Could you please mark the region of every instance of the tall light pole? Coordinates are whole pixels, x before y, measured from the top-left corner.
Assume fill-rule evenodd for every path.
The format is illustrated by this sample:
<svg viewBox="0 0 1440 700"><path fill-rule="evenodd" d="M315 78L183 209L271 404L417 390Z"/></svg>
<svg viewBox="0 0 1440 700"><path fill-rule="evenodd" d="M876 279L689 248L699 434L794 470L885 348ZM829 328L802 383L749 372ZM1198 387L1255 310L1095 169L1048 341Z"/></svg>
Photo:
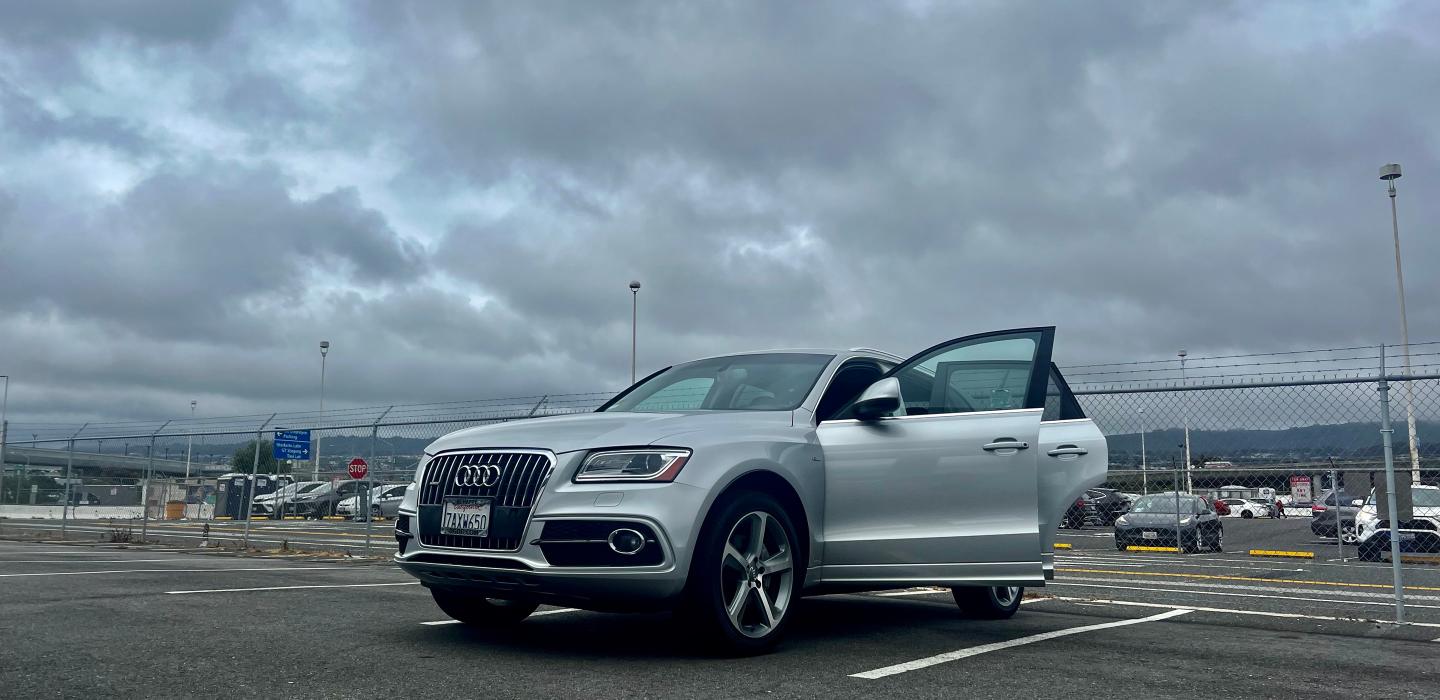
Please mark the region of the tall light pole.
<svg viewBox="0 0 1440 700"><path fill-rule="evenodd" d="M636 380L636 366L638 307L638 292L641 287L641 283L637 280L632 280L629 284L629 288L632 292L632 342L631 365L631 384L633 385Z"/></svg>
<svg viewBox="0 0 1440 700"><path fill-rule="evenodd" d="M190 406L192 423L190 433L187 437L186 465L185 476L187 482L190 477L192 449L193 445L193 421L197 406L197 400L190 400Z"/></svg>
<svg viewBox="0 0 1440 700"><path fill-rule="evenodd" d="M1402 329L1402 344L1405 372L1407 376L1411 374L1411 361L1408 336L1408 323L1407 319L1397 212L1395 180L1402 176L1400 164L1387 164L1380 168L1379 177L1387 183L1392 213L1392 225L1400 314ZM1412 474L1412 484L1420 484L1420 466L1416 425L1413 407L1413 391L1412 382L1406 381L1404 385L1405 389L1408 442L1411 460Z"/></svg>
<svg viewBox="0 0 1440 700"><path fill-rule="evenodd" d="M7 421L9 375L0 375L5 381L3 392L3 396L0 396L0 482L3 478L6 463L5 458L5 444L8 440L8 419ZM18 504L20 485L17 481L16 492L16 498Z"/></svg>
<svg viewBox="0 0 1440 700"><path fill-rule="evenodd" d="M322 361L320 379L320 412L319 421L323 421L324 414L325 376L326 357L330 347L329 341L322 340L319 345ZM312 481L319 481L318 476L321 458L321 433L317 428L315 436L315 449L314 464L312 472ZM257 450L260 448L257 440Z"/></svg>
<svg viewBox="0 0 1440 700"><path fill-rule="evenodd" d="M1140 446L1142 461L1142 493L1148 494L1148 466L1146 456L1145 429L1144 416L1144 408L1139 408L1137 412L1138 413L1140 434Z"/></svg>
<svg viewBox="0 0 1440 700"><path fill-rule="evenodd" d="M1190 427L1188 413L1189 402L1188 393L1184 393L1184 404L1182 408L1184 429L1185 487L1188 494L1193 488L1191 473L1191 452ZM1182 385L1187 384L1185 365L1188 354L1186 350L1182 349L1178 353L1182 376Z"/></svg>

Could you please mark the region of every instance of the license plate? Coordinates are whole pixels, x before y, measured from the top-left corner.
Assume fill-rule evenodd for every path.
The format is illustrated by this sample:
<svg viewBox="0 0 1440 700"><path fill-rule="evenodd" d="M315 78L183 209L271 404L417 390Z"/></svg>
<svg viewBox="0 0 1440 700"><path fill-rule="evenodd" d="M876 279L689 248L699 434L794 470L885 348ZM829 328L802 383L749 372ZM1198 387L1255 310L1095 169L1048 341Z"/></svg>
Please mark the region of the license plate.
<svg viewBox="0 0 1440 700"><path fill-rule="evenodd" d="M1145 531L1141 534L1143 539L1152 540L1158 539L1158 532L1152 531Z"/></svg>
<svg viewBox="0 0 1440 700"><path fill-rule="evenodd" d="M1412 541L1416 539L1416 533L1412 532L1399 532L1399 539L1401 542Z"/></svg>
<svg viewBox="0 0 1440 700"><path fill-rule="evenodd" d="M488 534L491 514L491 499L465 498L451 498L445 500L442 507L441 534L483 537Z"/></svg>

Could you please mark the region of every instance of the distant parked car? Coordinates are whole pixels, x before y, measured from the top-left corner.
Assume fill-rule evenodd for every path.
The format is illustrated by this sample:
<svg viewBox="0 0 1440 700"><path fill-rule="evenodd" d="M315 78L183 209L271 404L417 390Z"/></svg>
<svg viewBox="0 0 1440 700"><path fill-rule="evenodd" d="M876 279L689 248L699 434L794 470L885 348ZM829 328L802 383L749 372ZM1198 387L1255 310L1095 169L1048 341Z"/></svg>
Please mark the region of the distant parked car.
<svg viewBox="0 0 1440 700"><path fill-rule="evenodd" d="M1440 486L1416 485L1412 487L1412 519L1398 523L1399 549L1400 553L1440 554ZM1369 561L1380 561L1390 549L1389 521L1379 519L1375 493L1373 489L1355 518L1359 536L1358 551L1360 558Z"/></svg>
<svg viewBox="0 0 1440 700"><path fill-rule="evenodd" d="M1116 520L1114 533L1116 548L1123 551L1132 545L1178 547L1187 552L1210 551L1223 551L1223 526L1218 516L1205 499L1188 494L1176 494L1172 492L1147 495L1137 500L1129 512Z"/></svg>
<svg viewBox="0 0 1440 700"><path fill-rule="evenodd" d="M290 483L274 492L255 496L252 501L252 514L267 517L271 517L277 514L277 508L283 513L293 513L292 505L296 497L301 494L307 493L328 483L320 481Z"/></svg>
<svg viewBox="0 0 1440 700"><path fill-rule="evenodd" d="M1094 514L1094 507L1083 497L1078 499L1068 507L1061 520L1060 527L1066 529L1083 529L1085 522Z"/></svg>
<svg viewBox="0 0 1440 700"><path fill-rule="evenodd" d="M1103 525L1111 525L1118 518L1130 510L1131 502L1119 492L1112 489L1098 488L1087 489L1084 500L1093 507L1093 516Z"/></svg>
<svg viewBox="0 0 1440 700"><path fill-rule="evenodd" d="M409 484L381 484L375 486L376 496L373 503L363 495L359 494L342 500L336 507L336 515L347 517L358 520L363 520L363 513L368 509L372 517L392 517L398 512L399 504ZM361 506L362 501L367 503Z"/></svg>
<svg viewBox="0 0 1440 700"><path fill-rule="evenodd" d="M1311 524L1312 533L1318 537L1331 538L1337 537L1346 544L1353 544L1358 541L1358 534L1355 523L1356 516L1365 502L1363 497L1332 490L1328 492L1321 498L1313 502L1311 506L1312 519Z"/></svg>
<svg viewBox="0 0 1440 700"><path fill-rule="evenodd" d="M311 491L296 495L291 505L297 514L310 518L318 519L325 516L335 515L339 503L347 498L365 490L367 482L351 480L334 483L325 483Z"/></svg>
<svg viewBox="0 0 1440 700"><path fill-rule="evenodd" d="M1270 512L1269 506L1259 501L1236 498L1218 499L1228 507L1227 517L1239 517L1247 519L1269 516Z"/></svg>
<svg viewBox="0 0 1440 700"><path fill-rule="evenodd" d="M1219 516L1227 516L1230 512L1229 506L1223 500L1214 498L1215 497L1204 495L1198 495L1198 497L1205 501Z"/></svg>

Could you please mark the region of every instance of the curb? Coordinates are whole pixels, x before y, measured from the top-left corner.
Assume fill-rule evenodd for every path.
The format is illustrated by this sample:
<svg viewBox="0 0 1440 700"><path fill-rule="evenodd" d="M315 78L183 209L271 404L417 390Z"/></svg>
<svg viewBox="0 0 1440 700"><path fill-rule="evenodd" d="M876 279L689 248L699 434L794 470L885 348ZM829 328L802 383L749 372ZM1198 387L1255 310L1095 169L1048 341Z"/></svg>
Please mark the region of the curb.
<svg viewBox="0 0 1440 700"><path fill-rule="evenodd" d="M1312 559L1316 556L1313 552L1303 551L1291 551L1269 550L1252 549L1248 551L1249 556L1260 557L1295 558Z"/></svg>
<svg viewBox="0 0 1440 700"><path fill-rule="evenodd" d="M1178 553L1180 548L1175 547L1153 546L1129 545L1127 547L1127 551L1140 552L1159 552Z"/></svg>

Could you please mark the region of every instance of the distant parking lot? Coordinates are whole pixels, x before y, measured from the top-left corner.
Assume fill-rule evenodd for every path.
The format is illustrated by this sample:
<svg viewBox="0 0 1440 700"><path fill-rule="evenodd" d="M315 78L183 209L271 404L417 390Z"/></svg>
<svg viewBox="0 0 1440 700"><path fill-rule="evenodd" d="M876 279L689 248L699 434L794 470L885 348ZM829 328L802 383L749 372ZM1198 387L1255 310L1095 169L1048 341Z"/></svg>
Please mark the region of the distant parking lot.
<svg viewBox="0 0 1440 700"><path fill-rule="evenodd" d="M101 688L118 697L187 697L209 692L241 697L308 696L356 697L475 694L544 697L905 695L919 697L967 695L1056 696L1144 687L1151 696L1191 696L1196 676L1224 680L1227 694L1273 696L1281 676L1286 694L1359 697L1433 694L1436 671L1432 663L1440 635L1440 575L1411 582L1416 625L1397 627L1347 619L1386 616L1383 566L1258 560L1230 554L1185 557L1108 551L1075 535L1076 550L1059 555L1060 578L1009 622L962 620L944 591L917 590L806 599L790 636L777 653L750 659L719 659L690 648L666 615L622 616L549 608L509 632L472 630L446 620L420 585L387 563L355 563L315 557L289 558L195 554L190 546L119 547L108 545L0 541L0 636L13 641L0 661L0 677L12 696L92 696ZM1333 676L1341 668L1345 691L1337 694Z"/></svg>

